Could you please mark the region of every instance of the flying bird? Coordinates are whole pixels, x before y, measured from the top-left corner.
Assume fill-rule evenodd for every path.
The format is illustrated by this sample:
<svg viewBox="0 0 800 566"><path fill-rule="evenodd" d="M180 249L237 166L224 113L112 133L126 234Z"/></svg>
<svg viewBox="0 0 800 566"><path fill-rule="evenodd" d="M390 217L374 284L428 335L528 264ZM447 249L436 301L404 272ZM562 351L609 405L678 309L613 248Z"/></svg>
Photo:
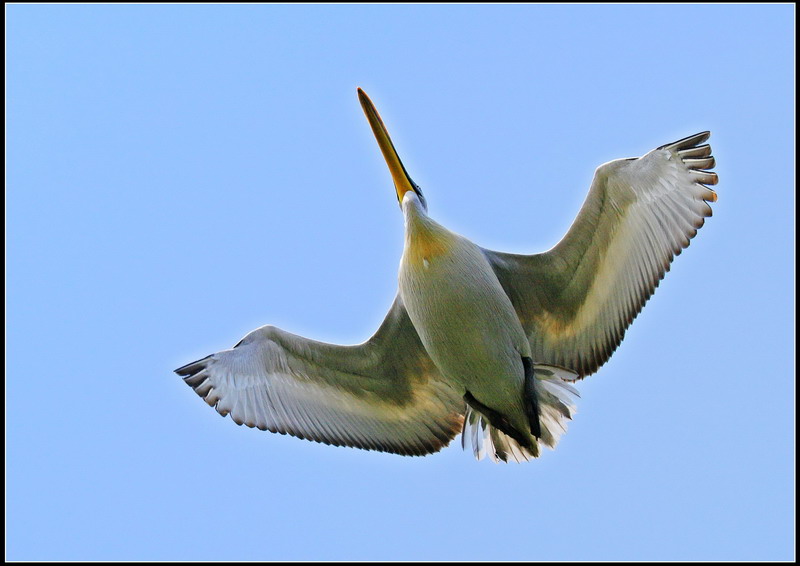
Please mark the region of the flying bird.
<svg viewBox="0 0 800 566"><path fill-rule="evenodd" d="M629 327L668 270L674 257L687 247L712 210L708 203L716 201L714 163L706 131L662 146L641 157L611 161L598 167L581 211L563 239L549 251L529 256L487 250L438 224L429 215L424 193L408 174L373 103L360 87L357 94L393 179L396 195L405 219L405 245L399 269L397 296L380 328L362 345L344 346L318 342L266 325L249 333L231 349L220 351L175 370L205 402L238 424L329 444L408 455L436 453L461 432L463 446L470 442L476 458L520 462L539 456L542 446L554 448L575 410L577 392L570 383L596 372L618 347Z"/></svg>

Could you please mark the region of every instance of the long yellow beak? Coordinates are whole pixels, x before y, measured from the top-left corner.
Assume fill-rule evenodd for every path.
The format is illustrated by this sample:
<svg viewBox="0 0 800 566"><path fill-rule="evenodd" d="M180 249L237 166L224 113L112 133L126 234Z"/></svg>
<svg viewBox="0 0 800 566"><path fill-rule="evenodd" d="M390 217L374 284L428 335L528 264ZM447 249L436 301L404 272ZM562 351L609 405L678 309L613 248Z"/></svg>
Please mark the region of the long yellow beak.
<svg viewBox="0 0 800 566"><path fill-rule="evenodd" d="M358 87L358 94L360 102L378 143L392 176L399 201L401 203L406 192L411 191L416 192L414 184L401 161L396 151L386 128L375 107L370 99L362 89Z"/></svg>

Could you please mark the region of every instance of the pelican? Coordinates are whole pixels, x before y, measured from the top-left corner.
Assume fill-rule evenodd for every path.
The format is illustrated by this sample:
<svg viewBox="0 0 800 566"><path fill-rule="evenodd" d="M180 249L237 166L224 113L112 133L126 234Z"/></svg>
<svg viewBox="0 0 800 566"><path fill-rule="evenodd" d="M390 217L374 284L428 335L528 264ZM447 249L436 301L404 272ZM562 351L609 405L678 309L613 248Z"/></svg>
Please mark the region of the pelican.
<svg viewBox="0 0 800 566"><path fill-rule="evenodd" d="M470 444L477 459L524 462L539 456L543 446L554 448L575 411L577 392L571 383L594 373L608 360L678 254L685 248L712 212L709 202L716 202L714 163L706 131L657 148L641 157L611 161L597 168L586 200L566 235L549 251L529 256L486 250L431 219L423 192L408 174L371 99L359 87L359 99L393 179L396 195L405 219L405 244L398 275L399 291L385 319L373 336L360 345L344 346L317 342L268 325L250 332L234 346L174 370L206 403L237 424L328 444L407 455L425 455L439 451L461 432L463 448Z"/></svg>

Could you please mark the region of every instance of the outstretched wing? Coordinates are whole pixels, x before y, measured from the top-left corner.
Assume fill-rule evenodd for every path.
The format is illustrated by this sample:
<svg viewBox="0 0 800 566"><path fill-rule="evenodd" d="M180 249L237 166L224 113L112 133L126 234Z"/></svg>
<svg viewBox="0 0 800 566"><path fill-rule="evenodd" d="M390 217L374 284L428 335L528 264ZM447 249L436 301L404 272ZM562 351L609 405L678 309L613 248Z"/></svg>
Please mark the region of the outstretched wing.
<svg viewBox="0 0 800 566"><path fill-rule="evenodd" d="M461 396L446 384L425 351L398 295L386 318L374 336L359 346L342 346L315 342L268 325L253 331L232 349L219 352L175 370L203 399L223 416L229 414L235 423L325 443L410 455L422 455L438 451L460 432L465 408Z"/></svg>
<svg viewBox="0 0 800 566"><path fill-rule="evenodd" d="M531 256L484 251L520 317L531 344L533 359L538 362L564 366L575 371L582 377L593 373L608 359L624 337L625 332L669 269L671 261L687 247L712 210L707 203L716 201L716 193L705 185L717 184L717 174L709 171L715 164L709 145L702 145L711 134L703 132L653 150L641 158L611 161L597 169L588 197L565 237L551 251Z"/></svg>

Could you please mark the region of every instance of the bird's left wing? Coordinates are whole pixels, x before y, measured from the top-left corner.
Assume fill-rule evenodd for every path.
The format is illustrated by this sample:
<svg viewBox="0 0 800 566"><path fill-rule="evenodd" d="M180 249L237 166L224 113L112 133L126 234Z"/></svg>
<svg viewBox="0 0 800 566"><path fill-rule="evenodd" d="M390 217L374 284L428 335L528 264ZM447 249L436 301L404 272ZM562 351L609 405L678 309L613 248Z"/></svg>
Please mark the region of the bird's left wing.
<svg viewBox="0 0 800 566"><path fill-rule="evenodd" d="M310 340L268 325L253 331L232 349L222 351L175 370L203 399L223 416L230 414L235 423L325 443L410 455L422 455L438 451L461 431L465 407L462 398L446 384L425 351L398 295L381 327L366 343L353 346L333 345Z"/></svg>
<svg viewBox="0 0 800 566"><path fill-rule="evenodd" d="M621 341L627 328L652 294L676 255L686 247L712 211L707 203L716 201L716 193L705 185L716 185L718 175L709 171L715 164L709 144L702 145L711 134L704 132L658 148L639 158L612 161L598 168L587 198L566 236L550 251L535 255L519 255L483 250L516 310L530 341L534 360L543 363L563 366L577 372L580 377L593 373L609 358Z"/></svg>

